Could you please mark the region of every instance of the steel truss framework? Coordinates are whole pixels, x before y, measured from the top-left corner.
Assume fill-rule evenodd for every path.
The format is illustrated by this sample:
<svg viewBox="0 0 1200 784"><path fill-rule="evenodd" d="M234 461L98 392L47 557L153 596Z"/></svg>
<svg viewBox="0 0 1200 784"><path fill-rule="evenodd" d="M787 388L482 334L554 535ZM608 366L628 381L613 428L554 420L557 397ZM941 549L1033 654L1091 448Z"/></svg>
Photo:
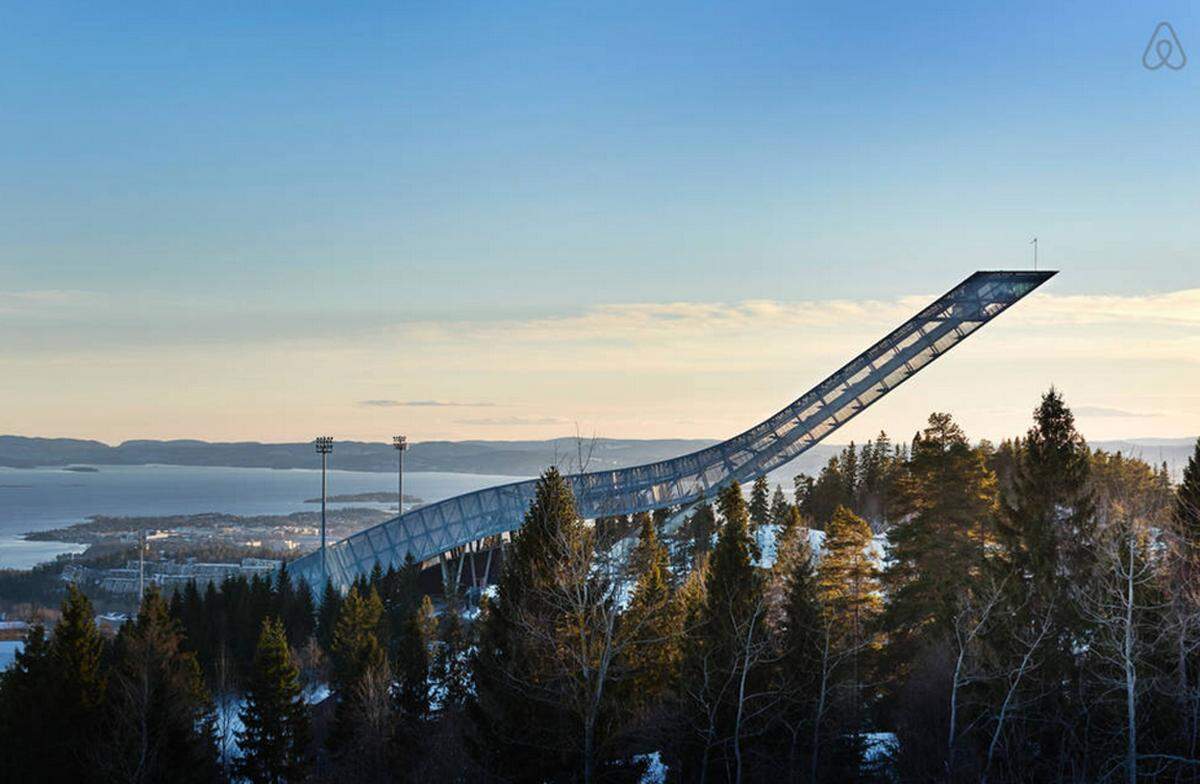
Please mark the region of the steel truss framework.
<svg viewBox="0 0 1200 784"><path fill-rule="evenodd" d="M640 466L570 475L580 516L587 518L634 513L669 506L686 506L711 497L727 483L749 481L784 464L804 452L1053 276L1055 272L1017 271L977 271L774 416L731 439L687 455ZM517 530L535 494L535 479L489 488L422 506L328 546L327 577L343 589L378 562L384 567L401 564L408 552L421 562L483 538ZM294 561L289 567L294 579L303 576L314 586L324 582L320 550Z"/></svg>

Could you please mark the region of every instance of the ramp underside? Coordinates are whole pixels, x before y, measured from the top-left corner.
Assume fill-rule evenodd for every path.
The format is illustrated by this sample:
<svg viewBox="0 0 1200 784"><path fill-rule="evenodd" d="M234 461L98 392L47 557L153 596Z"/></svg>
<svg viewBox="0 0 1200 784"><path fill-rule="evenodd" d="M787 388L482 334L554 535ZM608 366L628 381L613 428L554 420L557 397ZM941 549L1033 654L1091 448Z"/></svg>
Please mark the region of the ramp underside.
<svg viewBox="0 0 1200 784"><path fill-rule="evenodd" d="M729 440L681 457L629 468L570 475L580 514L586 518L632 513L698 502L733 481L745 482L785 464L807 450L1053 276L1054 272L1020 271L981 271L972 275L775 415ZM294 577L305 576L313 586L324 583L324 572L338 587L344 587L378 563L399 566L409 552L420 562L482 538L518 529L533 498L535 479L485 489L426 505L355 534L328 547L325 571L318 550L288 565Z"/></svg>

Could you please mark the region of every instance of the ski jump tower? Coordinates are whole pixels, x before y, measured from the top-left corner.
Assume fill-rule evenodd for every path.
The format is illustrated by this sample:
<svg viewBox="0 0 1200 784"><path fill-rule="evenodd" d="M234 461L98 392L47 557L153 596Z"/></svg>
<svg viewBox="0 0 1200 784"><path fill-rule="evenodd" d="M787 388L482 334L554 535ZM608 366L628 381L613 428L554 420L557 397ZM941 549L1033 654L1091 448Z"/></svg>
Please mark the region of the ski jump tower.
<svg viewBox="0 0 1200 784"><path fill-rule="evenodd" d="M775 415L726 441L680 457L629 468L569 475L580 515L586 519L647 511L667 506L687 507L714 495L731 481L745 482L781 466L803 453L1056 274L1052 271L981 271L974 273ZM354 534L327 548L328 576L334 585L344 590L358 576L368 573L375 564L400 566L409 552L420 563L483 538L517 530L534 497L536 480L527 480L480 490L422 506ZM304 576L315 589L322 581L321 553L318 549L288 565L294 580Z"/></svg>

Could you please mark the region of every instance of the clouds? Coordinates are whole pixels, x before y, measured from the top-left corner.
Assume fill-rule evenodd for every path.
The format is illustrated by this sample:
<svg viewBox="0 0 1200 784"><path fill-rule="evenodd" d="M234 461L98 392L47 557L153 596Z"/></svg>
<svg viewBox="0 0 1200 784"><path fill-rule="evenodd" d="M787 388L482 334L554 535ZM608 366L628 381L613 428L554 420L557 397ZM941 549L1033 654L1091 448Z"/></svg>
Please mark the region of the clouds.
<svg viewBox="0 0 1200 784"><path fill-rule="evenodd" d="M372 399L359 401L358 406L381 408L413 407L420 408L463 408L494 407L496 403L486 402L455 402L431 400L412 400L406 401L387 399Z"/></svg>
<svg viewBox="0 0 1200 784"><path fill-rule="evenodd" d="M92 305L99 301L100 297L93 293L84 291L56 289L43 290L0 291L0 317L19 317L32 319L59 316L81 306Z"/></svg>
<svg viewBox="0 0 1200 784"><path fill-rule="evenodd" d="M1080 405L1072 409L1075 415L1081 417L1104 418L1151 418L1161 416L1161 414L1153 413L1134 412L1121 409L1100 406Z"/></svg>
<svg viewBox="0 0 1200 784"><path fill-rule="evenodd" d="M544 426L553 425L557 426L570 424L569 420L556 417L535 417L507 416L503 417L464 419L456 420L456 424L490 427L505 427L509 426L522 427Z"/></svg>
<svg viewBox="0 0 1200 784"><path fill-rule="evenodd" d="M10 382L0 389L0 407L13 421L6 429L37 435L80 435L119 440L135 436L286 440L326 431L369 439L401 422L413 438L553 437L579 426L607 436L723 437L750 425L786 404L923 307L935 295L912 295L883 300L769 300L618 303L526 318L425 319L315 334L274 329L270 341L225 326L226 340L160 344L157 330L141 329L141 344L100 349L87 343L87 325L61 330L85 341L78 350L11 351L0 357L0 371ZM871 435L881 427L900 435L918 428L931 410L951 410L973 437L1001 437L1024 431L1038 395L1054 382L1064 390L1092 437L1178 436L1200 431L1200 411L1184 391L1200 388L1200 289L1134 296L1033 294L846 429L844 439ZM21 306L58 307L70 297L21 297Z"/></svg>

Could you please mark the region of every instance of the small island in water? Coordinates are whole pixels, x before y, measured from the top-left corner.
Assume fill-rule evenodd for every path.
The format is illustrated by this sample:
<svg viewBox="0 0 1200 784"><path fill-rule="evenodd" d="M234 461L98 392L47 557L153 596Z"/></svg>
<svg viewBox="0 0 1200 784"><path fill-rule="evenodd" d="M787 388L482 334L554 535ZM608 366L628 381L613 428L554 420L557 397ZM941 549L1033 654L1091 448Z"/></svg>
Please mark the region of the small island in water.
<svg viewBox="0 0 1200 784"><path fill-rule="evenodd" d="M98 473L99 469L93 466L83 465L70 465L65 467L61 470L72 472L83 473Z"/></svg>
<svg viewBox="0 0 1200 784"><path fill-rule="evenodd" d="M364 502L369 503L389 503L396 500L396 492L380 491L382 492L368 492L327 496L326 501L332 503ZM403 498L405 504L425 504L421 498L405 494ZM309 504L318 504L322 499L318 497L304 500Z"/></svg>

